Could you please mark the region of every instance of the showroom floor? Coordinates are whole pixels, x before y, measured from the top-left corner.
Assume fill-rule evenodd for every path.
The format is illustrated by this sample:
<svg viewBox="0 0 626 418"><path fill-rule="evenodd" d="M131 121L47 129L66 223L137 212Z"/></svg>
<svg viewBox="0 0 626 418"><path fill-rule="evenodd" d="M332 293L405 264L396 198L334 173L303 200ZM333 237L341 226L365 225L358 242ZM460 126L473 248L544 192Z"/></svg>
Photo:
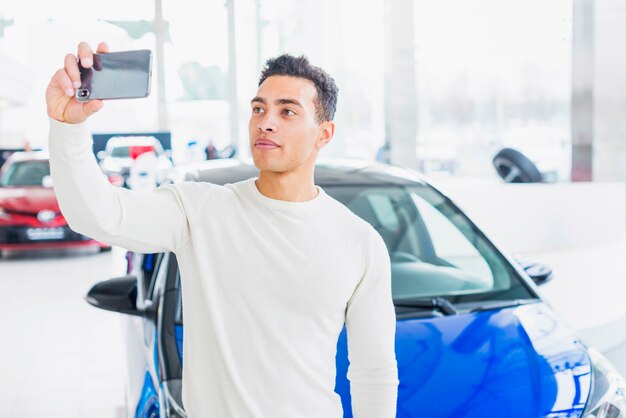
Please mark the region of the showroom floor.
<svg viewBox="0 0 626 418"><path fill-rule="evenodd" d="M50 252L35 254L12 253L0 260L0 336L0 375L2 379L0 394L0 418L64 417L119 418L124 416L124 360L119 314L102 311L87 304L83 298L92 285L101 280L124 275L125 269L124 250L115 247L111 253L100 253L90 250L73 250L69 252Z"/></svg>

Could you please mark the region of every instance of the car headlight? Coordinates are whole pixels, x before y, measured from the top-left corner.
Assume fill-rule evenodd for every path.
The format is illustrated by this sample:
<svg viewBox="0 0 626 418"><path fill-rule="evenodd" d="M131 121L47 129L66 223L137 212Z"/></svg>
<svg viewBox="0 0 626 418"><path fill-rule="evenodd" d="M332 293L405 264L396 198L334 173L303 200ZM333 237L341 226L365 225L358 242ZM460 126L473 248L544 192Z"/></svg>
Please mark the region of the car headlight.
<svg viewBox="0 0 626 418"><path fill-rule="evenodd" d="M626 382L620 374L602 354L594 349L589 349L588 353L590 357L592 369L592 378L591 389L587 403L583 414L583 418L626 418Z"/></svg>
<svg viewBox="0 0 626 418"><path fill-rule="evenodd" d="M10 219L10 215L1 207L0 208L0 219L8 220Z"/></svg>

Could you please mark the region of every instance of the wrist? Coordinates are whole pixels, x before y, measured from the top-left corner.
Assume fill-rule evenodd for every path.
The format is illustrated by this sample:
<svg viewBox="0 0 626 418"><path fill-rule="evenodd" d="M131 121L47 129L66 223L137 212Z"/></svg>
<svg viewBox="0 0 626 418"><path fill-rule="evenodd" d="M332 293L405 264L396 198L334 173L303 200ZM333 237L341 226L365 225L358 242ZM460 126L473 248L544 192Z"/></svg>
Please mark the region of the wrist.
<svg viewBox="0 0 626 418"><path fill-rule="evenodd" d="M49 116L50 128L56 131L69 132L84 132L87 128L87 124L84 122L86 121L74 123L70 122L66 122Z"/></svg>

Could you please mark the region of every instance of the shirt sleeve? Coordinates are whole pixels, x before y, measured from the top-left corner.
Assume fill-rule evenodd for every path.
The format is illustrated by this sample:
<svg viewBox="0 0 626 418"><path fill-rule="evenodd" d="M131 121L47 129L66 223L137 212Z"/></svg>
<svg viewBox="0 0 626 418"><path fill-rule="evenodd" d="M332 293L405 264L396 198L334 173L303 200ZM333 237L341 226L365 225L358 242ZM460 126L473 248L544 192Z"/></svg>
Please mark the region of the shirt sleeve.
<svg viewBox="0 0 626 418"><path fill-rule="evenodd" d="M72 230L105 243L120 246L130 250L144 253L173 251L185 245L190 239L187 214L178 188L173 185L162 186L150 191L134 191L114 186L109 183L100 169L92 151L92 138L86 124L68 124L50 119L49 145L51 174L55 192L61 211Z"/></svg>
<svg viewBox="0 0 626 418"><path fill-rule="evenodd" d="M366 245L365 273L348 303L346 314L346 327L347 331L349 367L347 375L350 382L353 414L354 418L391 418L396 416L396 411L398 378L397 363L395 353L395 340L396 320L391 291L391 270L389 256L384 242L378 233L372 229Z"/></svg>

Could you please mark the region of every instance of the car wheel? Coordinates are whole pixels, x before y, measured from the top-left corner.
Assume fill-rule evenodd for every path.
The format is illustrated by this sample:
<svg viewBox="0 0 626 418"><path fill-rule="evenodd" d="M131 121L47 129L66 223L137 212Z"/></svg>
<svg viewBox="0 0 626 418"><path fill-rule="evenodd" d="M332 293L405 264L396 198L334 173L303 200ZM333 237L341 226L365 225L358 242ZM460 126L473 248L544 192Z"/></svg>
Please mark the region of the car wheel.
<svg viewBox="0 0 626 418"><path fill-rule="evenodd" d="M511 148L504 148L497 153L493 159L494 166L497 172L504 181L508 183L535 183L543 181L543 176L535 164L530 159L520 152Z"/></svg>
<svg viewBox="0 0 626 418"><path fill-rule="evenodd" d="M112 250L112 246L107 246L105 247L101 247L99 248L99 252L110 252Z"/></svg>

